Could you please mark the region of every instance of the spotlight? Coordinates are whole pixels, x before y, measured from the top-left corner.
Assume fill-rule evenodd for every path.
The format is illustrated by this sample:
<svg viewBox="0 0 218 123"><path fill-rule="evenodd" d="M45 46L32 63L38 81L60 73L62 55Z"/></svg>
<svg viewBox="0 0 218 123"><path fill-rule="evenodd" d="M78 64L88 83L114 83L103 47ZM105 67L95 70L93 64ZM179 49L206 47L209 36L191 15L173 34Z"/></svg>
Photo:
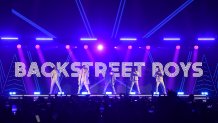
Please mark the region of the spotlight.
<svg viewBox="0 0 218 123"><path fill-rule="evenodd" d="M148 50L150 50L151 46L150 48L150 45L147 45L146 48Z"/></svg>
<svg viewBox="0 0 218 123"><path fill-rule="evenodd" d="M20 43L19 45L18 43L17 48L20 49L21 47Z"/></svg>
<svg viewBox="0 0 218 123"><path fill-rule="evenodd" d="M88 45L84 45L84 49L88 49Z"/></svg>
<svg viewBox="0 0 218 123"><path fill-rule="evenodd" d="M208 92L201 92L201 95L206 96L208 96Z"/></svg>
<svg viewBox="0 0 218 123"><path fill-rule="evenodd" d="M179 44L178 46L177 44L176 49L180 49L181 48Z"/></svg>
<svg viewBox="0 0 218 123"><path fill-rule="evenodd" d="M42 93L38 92L34 92L34 95L40 95Z"/></svg>
<svg viewBox="0 0 218 123"><path fill-rule="evenodd" d="M66 49L70 49L70 45L66 45L65 47Z"/></svg>
<svg viewBox="0 0 218 123"><path fill-rule="evenodd" d="M114 49L117 49L117 46L114 46Z"/></svg>
<svg viewBox="0 0 218 123"><path fill-rule="evenodd" d="M177 95L184 95L184 92L177 92Z"/></svg>
<svg viewBox="0 0 218 123"><path fill-rule="evenodd" d="M159 95L159 92L155 92L152 94L156 95Z"/></svg>
<svg viewBox="0 0 218 123"><path fill-rule="evenodd" d="M40 48L40 45L35 45L35 48L38 49Z"/></svg>
<svg viewBox="0 0 218 123"><path fill-rule="evenodd" d="M9 92L10 95L16 95L16 92Z"/></svg>
<svg viewBox="0 0 218 123"><path fill-rule="evenodd" d="M200 46L196 45L194 47L195 50L199 49L199 47Z"/></svg>
<svg viewBox="0 0 218 123"><path fill-rule="evenodd" d="M101 51L102 49L103 51L103 45L99 44L97 47L97 49Z"/></svg>
<svg viewBox="0 0 218 123"><path fill-rule="evenodd" d="M58 92L58 95L64 95L64 92Z"/></svg>
<svg viewBox="0 0 218 123"><path fill-rule="evenodd" d="M106 95L111 95L113 93L111 92L106 92Z"/></svg>
<svg viewBox="0 0 218 123"><path fill-rule="evenodd" d="M129 44L128 49L132 49L132 45L130 45Z"/></svg>
<svg viewBox="0 0 218 123"><path fill-rule="evenodd" d="M82 92L82 95L87 95L89 93L87 92Z"/></svg>
<svg viewBox="0 0 218 123"><path fill-rule="evenodd" d="M131 92L128 94L133 95L137 94L135 93L137 92Z"/></svg>

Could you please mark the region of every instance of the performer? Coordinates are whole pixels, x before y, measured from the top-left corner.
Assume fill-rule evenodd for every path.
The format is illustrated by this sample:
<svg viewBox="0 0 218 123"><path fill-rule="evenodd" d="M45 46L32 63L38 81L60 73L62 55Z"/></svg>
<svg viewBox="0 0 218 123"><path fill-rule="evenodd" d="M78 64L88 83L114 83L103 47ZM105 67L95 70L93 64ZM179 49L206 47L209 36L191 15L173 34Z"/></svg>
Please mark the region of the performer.
<svg viewBox="0 0 218 123"><path fill-rule="evenodd" d="M137 88L138 94L141 94L138 81L139 80L138 76L139 74L136 68L134 68L131 74L131 75L130 79L132 83L130 88L130 92L129 93L131 92L134 85L135 84Z"/></svg>
<svg viewBox="0 0 218 123"><path fill-rule="evenodd" d="M59 72L57 68L55 67L54 67L51 73L51 83L50 90L49 94L52 94L53 89L55 82L57 86L58 88L60 93L61 92L62 94L62 90L59 83Z"/></svg>
<svg viewBox="0 0 218 123"><path fill-rule="evenodd" d="M162 85L163 89L163 93L166 94L166 90L163 78L164 74L162 70L161 72L161 70L158 66L156 69L155 75L156 81L156 92L158 92L158 88L160 84Z"/></svg>
<svg viewBox="0 0 218 123"><path fill-rule="evenodd" d="M106 70L105 79L105 83L104 92L103 92L105 95L106 91L106 90L109 84L111 85L112 89L114 94L116 94L116 91L114 86L115 84L116 78L114 74L114 73L110 67L109 67L107 71Z"/></svg>
<svg viewBox="0 0 218 123"><path fill-rule="evenodd" d="M88 92L88 94L92 94L90 93L89 84L89 72L88 68L84 65L83 64L82 68L79 73L78 80L78 87L79 85L78 89L78 93L76 94L80 94L80 92L83 86L83 84Z"/></svg>

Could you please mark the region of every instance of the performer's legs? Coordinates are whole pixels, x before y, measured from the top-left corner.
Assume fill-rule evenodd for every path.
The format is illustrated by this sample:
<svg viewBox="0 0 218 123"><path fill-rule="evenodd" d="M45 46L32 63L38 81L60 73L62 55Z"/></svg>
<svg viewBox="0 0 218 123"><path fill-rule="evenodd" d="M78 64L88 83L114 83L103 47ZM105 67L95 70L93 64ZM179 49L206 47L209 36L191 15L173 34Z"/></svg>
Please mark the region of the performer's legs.
<svg viewBox="0 0 218 123"><path fill-rule="evenodd" d="M164 82L159 83L162 85L163 89L163 93L166 94L168 94L166 92L166 88Z"/></svg>
<svg viewBox="0 0 218 123"><path fill-rule="evenodd" d="M53 90L53 89L55 82L56 81L52 80L51 81L50 91L49 94L52 94Z"/></svg>
<svg viewBox="0 0 218 123"><path fill-rule="evenodd" d="M156 92L158 92L158 88L160 83L158 80L156 83Z"/></svg>
<svg viewBox="0 0 218 123"><path fill-rule="evenodd" d="M105 94L106 92L106 90L109 84L109 82L106 82L105 85L103 93Z"/></svg>
<svg viewBox="0 0 218 123"><path fill-rule="evenodd" d="M82 88L83 84L79 84L78 86L78 90L77 94L80 94L80 92Z"/></svg>
<svg viewBox="0 0 218 123"><path fill-rule="evenodd" d="M134 82L132 81L129 93L131 92L134 85Z"/></svg>
<svg viewBox="0 0 218 123"><path fill-rule="evenodd" d="M113 93L116 94L116 91L114 86L116 85L112 83L111 84L113 91Z"/></svg>
<svg viewBox="0 0 218 123"><path fill-rule="evenodd" d="M138 94L141 94L138 81L135 82L138 92Z"/></svg>
<svg viewBox="0 0 218 123"><path fill-rule="evenodd" d="M56 81L56 84L60 92L62 93L62 90L58 81Z"/></svg>
<svg viewBox="0 0 218 123"><path fill-rule="evenodd" d="M89 84L85 84L85 87L88 92L88 94L92 94L90 93Z"/></svg>

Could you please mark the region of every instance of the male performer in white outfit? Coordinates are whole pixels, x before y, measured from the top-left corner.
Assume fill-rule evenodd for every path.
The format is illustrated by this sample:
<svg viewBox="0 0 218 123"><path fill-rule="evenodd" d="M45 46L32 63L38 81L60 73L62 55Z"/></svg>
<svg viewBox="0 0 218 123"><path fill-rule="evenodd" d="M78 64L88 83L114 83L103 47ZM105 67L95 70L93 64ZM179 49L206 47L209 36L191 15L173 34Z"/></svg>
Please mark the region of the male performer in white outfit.
<svg viewBox="0 0 218 123"><path fill-rule="evenodd" d="M57 68L55 67L54 67L51 73L51 83L50 90L49 94L52 94L54 85L56 83L57 86L59 90L59 92L62 92L62 90L59 83L59 72Z"/></svg>
<svg viewBox="0 0 218 123"><path fill-rule="evenodd" d="M89 84L89 72L88 68L84 65L83 64L82 68L79 73L78 80L78 93L76 94L80 94L80 92L83 86L83 84L88 92L88 94L92 94L90 93Z"/></svg>
<svg viewBox="0 0 218 123"><path fill-rule="evenodd" d="M106 90L109 84L111 85L113 92L113 94L116 94L116 91L114 86L115 86L116 77L115 77L114 73L111 68L108 68L107 72L106 70L105 81L104 94L106 93Z"/></svg>
<svg viewBox="0 0 218 123"><path fill-rule="evenodd" d="M135 84L137 88L138 94L141 94L138 81L139 80L138 76L139 74L136 68L134 68L131 74L131 77L130 78L132 83L131 84L130 90L129 94L131 92L134 85Z"/></svg>
<svg viewBox="0 0 218 123"><path fill-rule="evenodd" d="M161 72L161 70L158 66L156 69L155 75L156 81L156 92L158 92L158 88L160 84L162 85L163 89L163 93L166 94L166 90L163 78L164 74L162 70Z"/></svg>

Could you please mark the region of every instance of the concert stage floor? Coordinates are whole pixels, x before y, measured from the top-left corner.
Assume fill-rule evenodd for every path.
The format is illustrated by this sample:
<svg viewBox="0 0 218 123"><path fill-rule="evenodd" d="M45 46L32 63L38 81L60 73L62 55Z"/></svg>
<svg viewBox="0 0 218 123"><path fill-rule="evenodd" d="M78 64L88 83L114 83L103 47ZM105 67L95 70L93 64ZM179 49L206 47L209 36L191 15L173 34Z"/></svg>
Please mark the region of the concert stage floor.
<svg viewBox="0 0 218 123"><path fill-rule="evenodd" d="M84 97L88 96L89 97L103 97L107 96L111 98L118 98L126 96L121 94L121 95L116 94L118 95L111 94L109 95L98 94L84 95L80 94L82 95L70 95L64 94L66 95L11 95L10 94L9 99L22 99L26 97L34 97L32 98L44 97L44 99L59 97L69 97L73 96ZM143 98L143 97L148 99L157 98L160 96L163 97L167 95L142 95L144 94L139 95L135 94L136 95L127 95L130 97L136 97ZM205 100L209 99L209 97L204 95L192 95L194 96L194 100ZM178 97L183 98L187 98L191 95L178 95Z"/></svg>

